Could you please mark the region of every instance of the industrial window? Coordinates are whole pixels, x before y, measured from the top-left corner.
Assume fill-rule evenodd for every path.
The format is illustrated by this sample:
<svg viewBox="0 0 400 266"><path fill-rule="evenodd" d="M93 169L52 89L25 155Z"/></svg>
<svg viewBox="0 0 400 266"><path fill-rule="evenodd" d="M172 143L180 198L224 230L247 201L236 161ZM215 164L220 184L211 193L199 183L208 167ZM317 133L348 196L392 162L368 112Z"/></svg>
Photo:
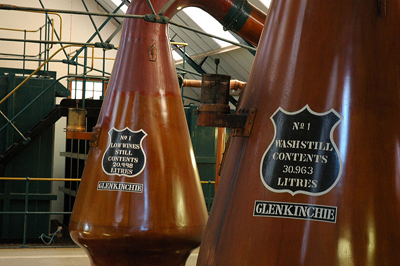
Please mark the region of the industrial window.
<svg viewBox="0 0 400 266"><path fill-rule="evenodd" d="M113 3L117 6L118 6L123 2L120 0L112 0ZM128 5L125 5L121 7L121 9L125 14L126 12L128 7L126 6Z"/></svg>
<svg viewBox="0 0 400 266"><path fill-rule="evenodd" d="M94 80L90 79L86 81L85 95L84 99L102 99L103 93L103 85L101 80ZM70 83L71 96L69 96L73 99L83 99L83 80L71 80ZM105 86L106 88L106 84L105 82Z"/></svg>
<svg viewBox="0 0 400 266"><path fill-rule="evenodd" d="M183 12L185 12L201 29L210 34L216 35L229 40L233 42L238 43L237 39L233 35L227 31L224 31L222 25L215 19L210 15L204 11L198 8L194 7L188 7L183 9ZM212 39L222 47L226 47L232 44L227 43L218 39Z"/></svg>

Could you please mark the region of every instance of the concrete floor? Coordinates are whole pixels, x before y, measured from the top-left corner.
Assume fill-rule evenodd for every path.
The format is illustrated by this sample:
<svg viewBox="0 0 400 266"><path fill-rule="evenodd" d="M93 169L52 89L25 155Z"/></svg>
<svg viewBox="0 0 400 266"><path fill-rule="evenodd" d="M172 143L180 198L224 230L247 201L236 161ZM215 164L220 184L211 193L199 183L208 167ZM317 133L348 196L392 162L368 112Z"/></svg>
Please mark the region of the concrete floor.
<svg viewBox="0 0 400 266"><path fill-rule="evenodd" d="M78 248L27 248L23 249L0 249L0 266L34 266L38 265L43 266L90 266L89 260L86 254L82 249ZM198 248L192 252L187 261L186 266L195 266L197 260L198 252Z"/></svg>

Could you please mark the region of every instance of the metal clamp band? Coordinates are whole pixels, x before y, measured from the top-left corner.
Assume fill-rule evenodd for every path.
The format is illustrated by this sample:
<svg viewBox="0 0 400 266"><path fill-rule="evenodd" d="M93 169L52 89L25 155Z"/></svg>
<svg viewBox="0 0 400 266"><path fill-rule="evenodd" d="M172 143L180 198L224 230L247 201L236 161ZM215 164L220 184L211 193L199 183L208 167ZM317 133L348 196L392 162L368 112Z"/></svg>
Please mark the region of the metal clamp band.
<svg viewBox="0 0 400 266"><path fill-rule="evenodd" d="M252 8L252 6L248 4L247 0L235 0L235 2L222 20L222 25L224 26L224 30L229 30L231 29L236 32L240 31L240 30L246 22L251 12Z"/></svg>

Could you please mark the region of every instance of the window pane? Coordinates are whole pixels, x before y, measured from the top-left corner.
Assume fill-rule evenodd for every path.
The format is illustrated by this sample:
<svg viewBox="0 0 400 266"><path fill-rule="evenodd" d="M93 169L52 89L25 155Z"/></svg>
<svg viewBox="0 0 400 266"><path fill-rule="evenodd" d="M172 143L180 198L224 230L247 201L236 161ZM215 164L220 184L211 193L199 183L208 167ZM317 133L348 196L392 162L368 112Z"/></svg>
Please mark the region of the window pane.
<svg viewBox="0 0 400 266"><path fill-rule="evenodd" d="M94 99L96 99L96 100L101 98L102 94L102 92L95 91L94 94Z"/></svg>
<svg viewBox="0 0 400 266"><path fill-rule="evenodd" d="M210 15L204 11L198 8L194 7L187 7L182 10L202 29L206 32L210 34L214 35L230 40L230 41L238 43L237 39L231 34L227 31L223 31L223 26L215 19ZM226 47L232 44L216 39L212 39L215 41L222 47Z"/></svg>
<svg viewBox="0 0 400 266"><path fill-rule="evenodd" d="M75 99L82 99L82 93L83 91L78 89L78 90L75 91L77 92L73 92L72 97Z"/></svg>
<svg viewBox="0 0 400 266"><path fill-rule="evenodd" d="M87 81L86 84L85 95L85 99L91 98L92 99L100 99L102 95L103 87L103 86L102 82L92 81ZM71 84L71 98L73 99L82 99L83 87L83 82L81 81L72 81ZM78 89L79 90L75 90L75 85ZM76 98L75 97L76 94Z"/></svg>
<svg viewBox="0 0 400 266"><path fill-rule="evenodd" d="M85 99L92 98L93 98L93 90L89 90L85 91Z"/></svg>
<svg viewBox="0 0 400 266"><path fill-rule="evenodd" d="M95 82L94 85L94 91L98 91L102 92L103 84L100 82Z"/></svg>

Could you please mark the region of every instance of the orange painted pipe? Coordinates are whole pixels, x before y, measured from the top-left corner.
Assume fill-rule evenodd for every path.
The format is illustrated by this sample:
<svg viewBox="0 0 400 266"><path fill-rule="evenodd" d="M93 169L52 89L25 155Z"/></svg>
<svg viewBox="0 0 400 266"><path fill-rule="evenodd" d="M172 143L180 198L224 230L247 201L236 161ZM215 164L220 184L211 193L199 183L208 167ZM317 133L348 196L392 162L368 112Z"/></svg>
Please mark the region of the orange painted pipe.
<svg viewBox="0 0 400 266"><path fill-rule="evenodd" d="M304 0L300 1L274 0L271 5L250 77L237 109L257 108L257 112L250 137L232 137L226 155L218 188L201 246L197 266L281 265L398 265L400 261L398 246L400 235L400 124L397 117L400 112L400 81L398 73L400 69L400 1L387 1L365 0L338 0L334 1Z"/></svg>
<svg viewBox="0 0 400 266"><path fill-rule="evenodd" d="M191 6L201 8L212 16L223 25L226 30L231 30L239 35L251 43L257 46L262 32L266 17L266 14L246 0L221 0L217 1L211 0L177 0L175 1L166 1L166 5L161 9L163 14L171 18L178 11L186 7ZM157 8L155 12L159 12Z"/></svg>
<svg viewBox="0 0 400 266"><path fill-rule="evenodd" d="M242 90L245 88L246 84L247 83L242 81L236 80L230 80L230 84L229 89L232 90ZM194 80L184 79L183 82L182 86L185 87L196 87L200 88L202 84L202 81L200 80Z"/></svg>
<svg viewBox="0 0 400 266"><path fill-rule="evenodd" d="M216 162L216 166L215 185L215 191L216 193L217 189L220 179L220 169L225 149L225 142L226 132L226 128L218 128L217 143Z"/></svg>

